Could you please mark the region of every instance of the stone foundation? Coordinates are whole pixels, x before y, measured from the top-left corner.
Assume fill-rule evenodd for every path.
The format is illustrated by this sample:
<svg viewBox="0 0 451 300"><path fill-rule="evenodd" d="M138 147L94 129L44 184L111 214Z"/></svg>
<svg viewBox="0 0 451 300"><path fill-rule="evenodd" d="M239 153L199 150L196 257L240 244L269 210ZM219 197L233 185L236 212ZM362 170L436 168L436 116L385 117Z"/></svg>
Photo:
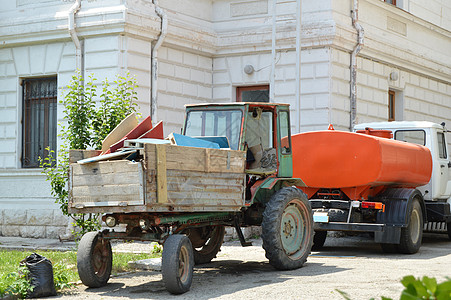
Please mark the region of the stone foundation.
<svg viewBox="0 0 451 300"><path fill-rule="evenodd" d="M27 210L9 209L0 209L0 236L5 236L31 238L41 238L56 239L67 236L70 232L71 221L58 210L50 209L31 209Z"/></svg>

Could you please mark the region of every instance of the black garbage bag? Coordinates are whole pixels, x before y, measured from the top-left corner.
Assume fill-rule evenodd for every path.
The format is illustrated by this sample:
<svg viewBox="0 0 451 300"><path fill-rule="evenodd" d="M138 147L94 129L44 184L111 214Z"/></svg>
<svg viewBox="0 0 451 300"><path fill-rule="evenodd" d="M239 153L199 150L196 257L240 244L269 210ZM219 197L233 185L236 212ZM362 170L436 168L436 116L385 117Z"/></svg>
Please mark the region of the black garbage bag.
<svg viewBox="0 0 451 300"><path fill-rule="evenodd" d="M51 261L45 257L40 255L36 253L32 253L32 254L22 261L21 263L25 264L30 272L30 282L33 289L27 296L27 298L39 298L43 297L54 296L57 294L54 285L53 269Z"/></svg>

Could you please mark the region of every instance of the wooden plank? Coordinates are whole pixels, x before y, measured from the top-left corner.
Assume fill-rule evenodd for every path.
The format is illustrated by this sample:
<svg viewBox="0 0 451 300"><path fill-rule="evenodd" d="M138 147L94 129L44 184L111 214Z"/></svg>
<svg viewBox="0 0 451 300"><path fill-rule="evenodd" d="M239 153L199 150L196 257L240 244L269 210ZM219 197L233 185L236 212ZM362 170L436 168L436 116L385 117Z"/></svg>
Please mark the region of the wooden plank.
<svg viewBox="0 0 451 300"><path fill-rule="evenodd" d="M73 175L85 175L89 174L98 175L113 173L115 174L124 173L130 173L137 172L138 168L142 168L140 163L133 162L126 160L119 160L117 161L109 161L93 163L84 165L76 164L72 164L73 170Z"/></svg>
<svg viewBox="0 0 451 300"><path fill-rule="evenodd" d="M101 174L101 176L98 174L93 174L73 175L73 187L82 186L92 186L115 185L123 185L128 184L139 183L142 175L135 170L132 172L122 172ZM122 173L124 175L118 175Z"/></svg>
<svg viewBox="0 0 451 300"><path fill-rule="evenodd" d="M134 184L110 185L86 186L74 186L72 190L75 199L79 197L92 196L102 196L107 197L117 195L126 197L127 196L132 195L138 199L140 194L139 189L141 185L138 182Z"/></svg>
<svg viewBox="0 0 451 300"><path fill-rule="evenodd" d="M155 145L156 153L157 183L157 202L160 203L166 203L168 202L167 197L167 179L166 175L167 171L166 166L166 148L168 148L164 145Z"/></svg>
<svg viewBox="0 0 451 300"><path fill-rule="evenodd" d="M166 164L166 169L171 170L200 171L205 172L221 172L244 173L245 167L245 152L243 151L228 150L224 149L210 149L198 148L178 146L167 146L166 151L166 155L167 159ZM146 165L148 169L154 169L156 164L155 157L153 154L155 145L150 145L145 145L145 155Z"/></svg>
<svg viewBox="0 0 451 300"><path fill-rule="evenodd" d="M80 160L93 157L100 155L101 151L102 150L71 150L73 149L69 150L69 163L75 163Z"/></svg>
<svg viewBox="0 0 451 300"><path fill-rule="evenodd" d="M103 141L102 144L102 152L103 152L107 151L110 147L112 145L116 143L120 140L128 133L138 125L138 121L135 113L132 113L129 115L116 126L107 136Z"/></svg>

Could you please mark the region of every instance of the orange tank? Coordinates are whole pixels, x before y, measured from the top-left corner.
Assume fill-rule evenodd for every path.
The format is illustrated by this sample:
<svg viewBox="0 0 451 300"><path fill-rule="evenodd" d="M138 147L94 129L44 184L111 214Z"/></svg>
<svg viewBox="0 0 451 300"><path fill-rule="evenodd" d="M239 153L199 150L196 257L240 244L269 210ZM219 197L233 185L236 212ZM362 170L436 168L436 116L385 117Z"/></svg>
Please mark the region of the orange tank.
<svg viewBox="0 0 451 300"><path fill-rule="evenodd" d="M428 148L418 145L364 134L330 130L326 131L310 132L292 135L293 161L293 177L301 178L310 190L306 192L310 197L316 188L340 189L352 199L358 199L367 198L372 192L380 191L383 186L410 187L415 187L427 184L429 182L432 170L432 158Z"/></svg>

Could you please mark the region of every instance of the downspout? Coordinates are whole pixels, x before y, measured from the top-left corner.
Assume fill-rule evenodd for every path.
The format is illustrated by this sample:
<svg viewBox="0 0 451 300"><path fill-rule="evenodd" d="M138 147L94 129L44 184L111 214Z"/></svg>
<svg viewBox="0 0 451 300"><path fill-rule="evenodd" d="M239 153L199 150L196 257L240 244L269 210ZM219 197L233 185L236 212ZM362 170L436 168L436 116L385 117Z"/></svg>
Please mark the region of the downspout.
<svg viewBox="0 0 451 300"><path fill-rule="evenodd" d="M270 90L270 102L274 103L275 101L275 77L276 55L276 8L277 0L273 0L273 6L272 11L273 9L272 20L272 37L271 52L271 56L272 60L271 67Z"/></svg>
<svg viewBox="0 0 451 300"><path fill-rule="evenodd" d="M350 83L350 131L353 131L354 127L356 123L356 94L357 96L356 87L357 63L356 58L359 53L364 45L364 31L362 26L358 22L358 4L359 6L358 0L354 0L354 6L352 12L351 10L352 16L352 26L356 29L358 37L357 42L352 52L351 57L350 76L351 74Z"/></svg>
<svg viewBox="0 0 451 300"><path fill-rule="evenodd" d="M165 37L167 33L167 29L168 25L167 16L163 9L158 5L158 0L154 0L152 1L155 6L155 10L156 14L160 17L161 21L161 31L158 39L152 49L151 54L151 100L150 113L152 122L155 123L157 122L157 81L158 75L157 71L158 63L158 58L157 56L159 47L161 46Z"/></svg>
<svg viewBox="0 0 451 300"><path fill-rule="evenodd" d="M69 33L74 44L76 49L76 69L80 70L81 76L83 76L82 64L81 45L79 38L75 29L75 14L80 10L81 6L81 0L76 0L74 4L71 7L68 12L68 27Z"/></svg>
<svg viewBox="0 0 451 300"><path fill-rule="evenodd" d="M301 69L301 33L302 27L301 22L302 4L302 0L297 0L296 11L296 98L295 108L296 114L296 132L299 133L300 131L300 105L301 97L300 93L301 85L300 77Z"/></svg>

